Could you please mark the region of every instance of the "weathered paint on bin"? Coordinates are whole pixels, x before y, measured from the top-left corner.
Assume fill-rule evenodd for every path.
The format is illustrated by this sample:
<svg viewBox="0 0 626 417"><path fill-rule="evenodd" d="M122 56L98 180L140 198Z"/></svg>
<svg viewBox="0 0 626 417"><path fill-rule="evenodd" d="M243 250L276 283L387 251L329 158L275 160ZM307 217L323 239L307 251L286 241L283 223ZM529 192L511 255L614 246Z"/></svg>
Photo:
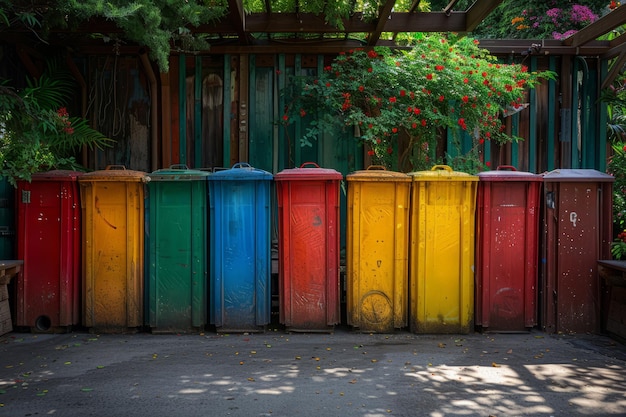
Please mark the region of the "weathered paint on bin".
<svg viewBox="0 0 626 417"><path fill-rule="evenodd" d="M279 235L278 250L279 280L279 321L292 331L321 331L332 330L340 321L339 265L340 261L339 234L339 188L343 175L333 169L321 168L313 163L305 163L300 168L286 169L274 175L277 190Z"/></svg>
<svg viewBox="0 0 626 417"><path fill-rule="evenodd" d="M348 190L346 276L347 323L361 331L388 333L407 325L408 300L409 207L411 179L407 174L371 168L365 170L357 171L347 176Z"/></svg>
<svg viewBox="0 0 626 417"><path fill-rule="evenodd" d="M453 171L449 166L434 166L431 171L422 171L409 173L413 180L411 190L410 275L410 320L411 330L416 333L467 333L473 328L474 298L474 266L475 208L478 177L465 173Z"/></svg>
<svg viewBox="0 0 626 417"><path fill-rule="evenodd" d="M494 331L525 331L537 325L538 269L540 202L542 176L533 173L517 171L512 167L501 166L498 170L479 173L477 207L475 317L475 324L485 330Z"/></svg>
<svg viewBox="0 0 626 417"><path fill-rule="evenodd" d="M16 325L30 328L37 332L55 332L69 330L71 326L80 324L80 302L81 256L80 252L81 224L79 193L77 179L83 173L69 170L54 170L52 171L33 174L31 181L18 181L17 190L18 225L17 230L17 248L18 258L24 261L21 279L17 280Z"/></svg>
<svg viewBox="0 0 626 417"><path fill-rule="evenodd" d="M205 171L188 169L184 166L174 166L168 169L160 169L149 174L147 207L146 211L148 218L147 249L146 300L148 304L146 321L153 333L177 333L202 331L207 323L208 261L207 233L208 229L207 214L208 210L207 177L211 173Z"/></svg>
<svg viewBox="0 0 626 417"><path fill-rule="evenodd" d="M615 177L592 169L560 169L544 174L544 240L542 266L542 328L548 333L598 333L601 327L600 310L600 289L598 280L597 261L601 259L610 259L610 251L612 236L612 187Z"/></svg>
<svg viewBox="0 0 626 417"><path fill-rule="evenodd" d="M218 331L263 331L271 318L271 279L270 189L272 175L265 171L256 169L245 163L237 163L230 169L216 171L208 177L210 210L209 217L210 242L209 277L210 287L209 300L210 321Z"/></svg>
<svg viewBox="0 0 626 417"><path fill-rule="evenodd" d="M127 170L122 167L110 166L104 170L87 173L79 178L81 195L83 238L83 324L93 331L105 333L117 333L135 329L144 325L144 215L145 183L150 180L145 172Z"/></svg>

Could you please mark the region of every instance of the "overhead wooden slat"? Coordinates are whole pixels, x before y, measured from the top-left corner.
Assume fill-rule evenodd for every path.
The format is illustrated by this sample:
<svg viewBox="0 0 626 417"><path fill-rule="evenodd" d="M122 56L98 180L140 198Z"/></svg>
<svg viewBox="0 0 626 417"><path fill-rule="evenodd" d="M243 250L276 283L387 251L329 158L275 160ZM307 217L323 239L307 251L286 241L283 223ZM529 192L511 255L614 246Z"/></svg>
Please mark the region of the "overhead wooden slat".
<svg viewBox="0 0 626 417"><path fill-rule="evenodd" d="M376 44L385 28L387 22L390 18L391 13L395 4L395 0L386 0L382 7L379 8L379 13L375 28L368 38L368 45L372 46Z"/></svg>
<svg viewBox="0 0 626 417"><path fill-rule="evenodd" d="M470 32L474 30L488 15L502 3L502 0L476 0L469 8L466 13L466 24L465 31Z"/></svg>
<svg viewBox="0 0 626 417"><path fill-rule="evenodd" d="M339 28L325 22L324 16L310 13L284 13L258 14L248 14L245 23L247 33L363 33L372 33L377 31L377 24L368 22L363 19L362 13L355 13L351 18L344 20L344 28ZM391 12L388 19L381 21L382 30L378 29L381 32L464 32L466 27L465 12L453 12L448 16L442 12L418 12L414 13L398 12ZM210 25L203 25L197 28L190 28L193 33L234 33L233 29L228 22L223 21Z"/></svg>
<svg viewBox="0 0 626 417"><path fill-rule="evenodd" d="M611 69L603 81L601 87L602 89L606 88L613 83L615 79L620 73L626 60L626 50L622 50L617 59L612 64Z"/></svg>
<svg viewBox="0 0 626 417"><path fill-rule="evenodd" d="M234 32L235 31L239 37L242 44L249 44L249 38L245 28L245 14L243 8L242 0L228 0L229 15L229 19L234 28Z"/></svg>
<svg viewBox="0 0 626 417"><path fill-rule="evenodd" d="M595 22L578 31L562 41L563 45L575 47L581 46L590 41L594 40L603 35L608 33L617 27L624 25L626 22L626 7L619 7L602 17Z"/></svg>

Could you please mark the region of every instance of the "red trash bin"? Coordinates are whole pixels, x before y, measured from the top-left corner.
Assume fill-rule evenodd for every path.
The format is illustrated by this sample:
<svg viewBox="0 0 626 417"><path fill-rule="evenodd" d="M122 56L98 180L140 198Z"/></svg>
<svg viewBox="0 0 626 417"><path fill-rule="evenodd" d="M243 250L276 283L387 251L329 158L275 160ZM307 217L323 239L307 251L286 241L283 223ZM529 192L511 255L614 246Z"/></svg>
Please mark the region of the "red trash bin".
<svg viewBox="0 0 626 417"><path fill-rule="evenodd" d="M343 175L332 169L321 168L315 163L305 163L300 168L286 169L278 173L274 177L277 189L279 234L278 253L279 277L279 321L292 331L329 331L340 321L339 260L340 253L339 242L339 185Z"/></svg>
<svg viewBox="0 0 626 417"><path fill-rule="evenodd" d="M475 299L475 324L485 330L494 331L524 331L537 325L537 296L539 237L539 211L542 176L526 172L516 171L512 166L500 166L498 170L479 173L477 205Z"/></svg>
<svg viewBox="0 0 626 417"><path fill-rule="evenodd" d="M541 286L542 296L542 328L548 333L599 333L601 328L600 291L597 260L610 259L612 235L612 188L615 177L592 169L557 169L544 175L544 233Z"/></svg>
<svg viewBox="0 0 626 417"><path fill-rule="evenodd" d="M47 172L33 174L31 182L19 181L17 189L17 215L18 219L17 238L18 259L23 260L22 279L18 280L16 287L16 325L28 327L37 332L47 332L67 330L72 326L79 324L81 254L80 250L81 230L80 202L77 179L83 173L66 170L55 170Z"/></svg>

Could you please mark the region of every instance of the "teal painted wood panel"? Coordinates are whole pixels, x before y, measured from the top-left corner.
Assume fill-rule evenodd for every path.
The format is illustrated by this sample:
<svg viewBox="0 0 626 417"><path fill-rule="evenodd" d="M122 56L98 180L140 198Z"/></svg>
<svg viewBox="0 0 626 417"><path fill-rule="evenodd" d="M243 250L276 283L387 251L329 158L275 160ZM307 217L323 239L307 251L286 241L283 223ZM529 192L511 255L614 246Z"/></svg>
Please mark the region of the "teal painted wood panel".
<svg viewBox="0 0 626 417"><path fill-rule="evenodd" d="M250 163L253 167L264 170L269 172L273 172L273 151L274 147L273 132L273 125L276 120L273 113L273 103L274 95L273 82L274 68L270 67L256 67L256 57L251 54L249 64L249 83L250 87L249 94L249 161L240 161Z"/></svg>

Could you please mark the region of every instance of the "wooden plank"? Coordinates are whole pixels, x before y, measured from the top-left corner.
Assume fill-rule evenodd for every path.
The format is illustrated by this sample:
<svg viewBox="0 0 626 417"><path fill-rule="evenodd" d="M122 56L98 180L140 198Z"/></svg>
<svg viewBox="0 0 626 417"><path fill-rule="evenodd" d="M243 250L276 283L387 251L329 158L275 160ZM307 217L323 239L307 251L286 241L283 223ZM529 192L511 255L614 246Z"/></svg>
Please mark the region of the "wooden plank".
<svg viewBox="0 0 626 417"><path fill-rule="evenodd" d="M2 335L10 332L13 330L9 303L7 299L3 301L0 301L0 335Z"/></svg>
<svg viewBox="0 0 626 417"><path fill-rule="evenodd" d="M23 264L23 260L2 260L0 263L0 285L5 285L9 283L11 279L21 271L21 267Z"/></svg>
<svg viewBox="0 0 626 417"><path fill-rule="evenodd" d="M606 330L618 336L623 339L626 339L626 287L613 287L611 290L611 295L608 313Z"/></svg>

